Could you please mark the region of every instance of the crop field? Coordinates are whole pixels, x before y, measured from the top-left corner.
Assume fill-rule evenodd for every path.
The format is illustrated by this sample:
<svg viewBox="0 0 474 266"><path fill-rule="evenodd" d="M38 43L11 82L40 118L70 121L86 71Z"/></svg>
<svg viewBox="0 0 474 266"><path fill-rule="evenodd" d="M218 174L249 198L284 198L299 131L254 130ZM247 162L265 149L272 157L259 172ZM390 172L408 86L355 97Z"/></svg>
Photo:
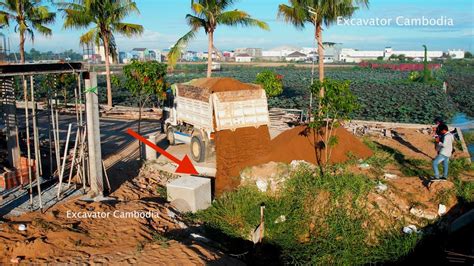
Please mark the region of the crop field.
<svg viewBox="0 0 474 266"><path fill-rule="evenodd" d="M456 109L472 116L474 112L474 67L470 65L448 65L442 70L434 73L436 80L428 84L408 81L409 72L405 72L380 69L351 68L327 69L326 77L339 80L350 80L352 90L358 98L360 106L359 110L352 115L354 119L415 123L430 123L435 116L442 116L449 120L454 114ZM273 107L307 109L309 102L309 95L307 88L311 83L311 70L293 67L268 68L256 67L229 67L214 75L233 77L245 82L254 82L256 74L266 69L272 70L284 77L284 91L282 95L269 99L269 105ZM170 75L169 82L182 82L194 78L202 77L203 74L196 72L187 72ZM445 79L449 85L448 94L444 93L442 83Z"/></svg>

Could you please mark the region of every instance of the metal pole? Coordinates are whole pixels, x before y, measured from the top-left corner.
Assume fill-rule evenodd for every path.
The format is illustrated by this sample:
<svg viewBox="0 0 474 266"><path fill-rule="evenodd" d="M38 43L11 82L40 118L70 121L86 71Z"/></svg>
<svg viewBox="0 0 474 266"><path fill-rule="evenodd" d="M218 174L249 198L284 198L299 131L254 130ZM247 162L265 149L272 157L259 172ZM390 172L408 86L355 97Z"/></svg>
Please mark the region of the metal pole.
<svg viewBox="0 0 474 266"><path fill-rule="evenodd" d="M92 197L98 196L102 196L104 188L103 186L102 165L101 151L100 132L99 110L97 84L97 73L93 72L90 72L87 79L85 79L85 83L87 91L86 96L86 107L88 144L89 172L89 176L91 185Z"/></svg>

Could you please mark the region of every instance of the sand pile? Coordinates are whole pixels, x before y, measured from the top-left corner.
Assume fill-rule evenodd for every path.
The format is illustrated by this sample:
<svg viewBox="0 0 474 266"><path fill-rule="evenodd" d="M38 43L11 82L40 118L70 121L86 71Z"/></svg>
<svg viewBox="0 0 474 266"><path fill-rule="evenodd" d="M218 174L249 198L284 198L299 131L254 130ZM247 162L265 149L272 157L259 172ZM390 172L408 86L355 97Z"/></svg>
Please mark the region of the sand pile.
<svg viewBox="0 0 474 266"><path fill-rule="evenodd" d="M216 179L216 190L217 194L230 190L238 186L240 182L239 175L244 168L258 165L270 162L280 162L289 163L294 160L303 160L317 165L325 162L324 155L316 151L314 143L318 143L321 139L313 130L308 130L303 126L296 127L282 133L273 140L271 140L267 126L262 126L258 128L240 128L233 132L229 130L221 131L217 132L215 141L216 145L217 168ZM335 133L338 138L338 144L333 148L330 163L340 163L348 160L348 154L349 152L356 157L365 159L372 155L372 151L353 135L343 128L336 128Z"/></svg>

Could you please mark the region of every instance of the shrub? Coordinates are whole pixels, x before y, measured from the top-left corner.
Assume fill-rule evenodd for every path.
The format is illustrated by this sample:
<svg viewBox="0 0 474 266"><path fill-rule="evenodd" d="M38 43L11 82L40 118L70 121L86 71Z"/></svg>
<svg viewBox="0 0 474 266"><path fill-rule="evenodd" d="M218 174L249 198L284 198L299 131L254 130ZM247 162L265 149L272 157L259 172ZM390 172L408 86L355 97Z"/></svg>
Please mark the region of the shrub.
<svg viewBox="0 0 474 266"><path fill-rule="evenodd" d="M258 73L256 77L256 83L262 85L268 97L272 97L280 95L283 91L283 87L282 76L277 74L274 72L269 70L265 70L265 71Z"/></svg>

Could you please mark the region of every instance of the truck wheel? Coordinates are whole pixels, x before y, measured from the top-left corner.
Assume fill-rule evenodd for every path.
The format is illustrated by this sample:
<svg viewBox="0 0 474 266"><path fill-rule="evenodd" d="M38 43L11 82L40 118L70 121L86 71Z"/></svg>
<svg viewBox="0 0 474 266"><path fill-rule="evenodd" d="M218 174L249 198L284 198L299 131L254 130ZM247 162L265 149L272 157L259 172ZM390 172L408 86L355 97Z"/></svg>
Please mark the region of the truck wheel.
<svg viewBox="0 0 474 266"><path fill-rule="evenodd" d="M205 144L202 140L201 136L194 136L191 138L191 142L190 146L191 150L191 155L194 161L199 162L204 162L205 160L205 153L206 149Z"/></svg>
<svg viewBox="0 0 474 266"><path fill-rule="evenodd" d="M176 143L175 139L174 134L175 131L173 127L171 127L171 126L167 128L167 135L166 135L169 142L169 145L175 145Z"/></svg>

